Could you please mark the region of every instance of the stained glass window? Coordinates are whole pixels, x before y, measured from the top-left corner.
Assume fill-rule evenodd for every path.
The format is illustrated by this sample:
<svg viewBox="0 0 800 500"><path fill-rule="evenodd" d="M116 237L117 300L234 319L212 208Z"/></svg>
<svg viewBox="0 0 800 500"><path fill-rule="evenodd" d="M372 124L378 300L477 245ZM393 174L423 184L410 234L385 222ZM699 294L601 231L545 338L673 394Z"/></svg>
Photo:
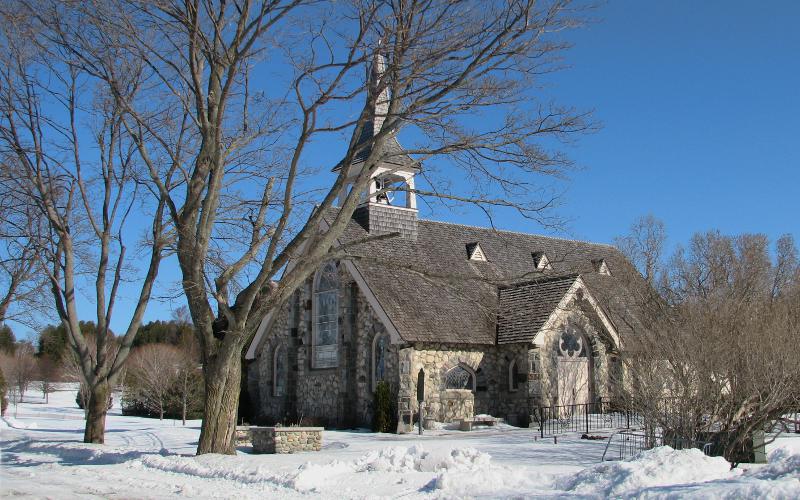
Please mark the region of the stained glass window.
<svg viewBox="0 0 800 500"><path fill-rule="evenodd" d="M584 345L582 334L574 327L567 327L561 334L558 340L558 355L566 357L584 357L586 354L583 349Z"/></svg>
<svg viewBox="0 0 800 500"><path fill-rule="evenodd" d="M472 390L474 387L474 381L472 373L463 367L461 366L457 366L449 370L445 375L445 389L463 389Z"/></svg>
<svg viewBox="0 0 800 500"><path fill-rule="evenodd" d="M318 276L314 295L316 312L313 348L313 359L315 368L325 368L337 366L338 360L338 275L336 266L330 261L321 270Z"/></svg>
<svg viewBox="0 0 800 500"><path fill-rule="evenodd" d="M274 396L283 396L285 393L287 374L287 368L286 351L280 344L275 348L273 366L273 390Z"/></svg>

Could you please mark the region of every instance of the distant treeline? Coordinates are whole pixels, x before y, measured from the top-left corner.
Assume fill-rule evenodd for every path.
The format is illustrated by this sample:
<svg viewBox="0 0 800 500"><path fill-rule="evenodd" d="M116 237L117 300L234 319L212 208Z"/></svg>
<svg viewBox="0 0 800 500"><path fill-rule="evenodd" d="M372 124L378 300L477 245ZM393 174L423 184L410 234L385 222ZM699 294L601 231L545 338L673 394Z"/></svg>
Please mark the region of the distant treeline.
<svg viewBox="0 0 800 500"><path fill-rule="evenodd" d="M141 326L133 344L134 348L149 344L159 343L173 345L185 345L193 342L192 327L188 322L173 319L165 321L159 320L153 321ZM66 329L63 324L47 326L40 332L37 347L37 355L46 356L52 359L62 359L68 349ZM95 322L90 321L80 321L79 326L85 337L93 337L97 330ZM9 327L8 332L4 332L0 341L4 348L6 344L13 345L15 338Z"/></svg>

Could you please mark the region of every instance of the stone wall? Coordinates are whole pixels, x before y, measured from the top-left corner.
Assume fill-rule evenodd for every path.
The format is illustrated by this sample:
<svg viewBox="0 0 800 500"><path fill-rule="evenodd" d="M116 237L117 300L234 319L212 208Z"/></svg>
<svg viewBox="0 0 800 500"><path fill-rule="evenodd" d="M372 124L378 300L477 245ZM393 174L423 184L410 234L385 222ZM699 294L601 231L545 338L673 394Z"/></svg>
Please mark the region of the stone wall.
<svg viewBox="0 0 800 500"><path fill-rule="evenodd" d="M251 431L250 433L251 426L237 426L235 432L235 446L251 445Z"/></svg>
<svg viewBox="0 0 800 500"><path fill-rule="evenodd" d="M426 411L439 421L448 422L471 417L475 414L488 414L501 417L519 425L527 425L529 399L527 393L527 346L522 344L497 346L491 345L479 346L425 343L416 344L410 354L410 369L405 381L401 381L400 387L405 389L405 395L415 401L417 374L422 367L425 371ZM445 389L445 376L448 371L459 365L474 373L475 385L474 391ZM522 379L514 391L509 381L509 366L516 361Z"/></svg>
<svg viewBox="0 0 800 500"><path fill-rule="evenodd" d="M312 367L312 278L297 292L274 322L272 329L256 352L256 357L248 367L248 386L251 396L257 401L258 415L257 421L262 424L310 424L338 427L371 426L374 388L372 352L376 337L389 335L342 264L340 264L338 365L332 368L316 369ZM289 371L283 394L275 394L273 378L274 353L279 346L286 349ZM398 384L398 339L390 339L385 365L385 380L395 389Z"/></svg>
<svg viewBox="0 0 800 500"><path fill-rule="evenodd" d="M250 431L254 453L292 453L308 451L320 451L322 444L322 427L251 427Z"/></svg>

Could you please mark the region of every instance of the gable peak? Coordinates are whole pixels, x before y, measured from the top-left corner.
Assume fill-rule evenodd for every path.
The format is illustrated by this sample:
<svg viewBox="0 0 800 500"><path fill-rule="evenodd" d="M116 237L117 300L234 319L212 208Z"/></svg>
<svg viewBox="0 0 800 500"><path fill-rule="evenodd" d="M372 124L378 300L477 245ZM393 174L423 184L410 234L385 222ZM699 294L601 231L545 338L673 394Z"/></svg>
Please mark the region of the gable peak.
<svg viewBox="0 0 800 500"><path fill-rule="evenodd" d="M533 262L536 270L541 271L548 270L552 270L552 266L546 254L542 251L532 252Z"/></svg>
<svg viewBox="0 0 800 500"><path fill-rule="evenodd" d="M468 260L475 261L485 262L488 260L479 243L473 242L466 245Z"/></svg>
<svg viewBox="0 0 800 500"><path fill-rule="evenodd" d="M611 276L610 270L605 260L606 259L593 259L592 262L595 272L602 275Z"/></svg>

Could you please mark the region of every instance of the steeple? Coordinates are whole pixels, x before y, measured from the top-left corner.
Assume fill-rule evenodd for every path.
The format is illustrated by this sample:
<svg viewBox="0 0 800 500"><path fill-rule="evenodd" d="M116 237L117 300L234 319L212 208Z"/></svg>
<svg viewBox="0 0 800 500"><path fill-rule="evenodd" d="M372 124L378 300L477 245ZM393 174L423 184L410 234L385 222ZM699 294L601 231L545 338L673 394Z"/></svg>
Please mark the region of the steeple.
<svg viewBox="0 0 800 500"><path fill-rule="evenodd" d="M373 114L372 125L373 133L376 134L381 130L389 109L390 98L388 86L384 86L379 95L376 101L375 110ZM368 80L368 85L374 89L378 86L381 76L386 72L386 61L384 56L379 51L375 56L375 60L372 66Z"/></svg>
<svg viewBox="0 0 800 500"><path fill-rule="evenodd" d="M405 151L399 143L394 132L383 138L383 144L378 156L378 164L371 169L369 187L362 195L361 202L353 217L371 233L380 234L399 232L403 237L416 239L417 229L417 212L414 177L419 171L419 165ZM354 157L344 185L339 195L340 204L344 201L356 180L363 170L374 146L372 142L376 136L382 129L388 114L391 96L387 85L383 82L383 86L370 113L370 118L363 126L357 145L365 145ZM386 58L377 52L368 73L367 84L370 91L368 95L374 95L386 70ZM339 171L343 166L341 161L332 171Z"/></svg>

